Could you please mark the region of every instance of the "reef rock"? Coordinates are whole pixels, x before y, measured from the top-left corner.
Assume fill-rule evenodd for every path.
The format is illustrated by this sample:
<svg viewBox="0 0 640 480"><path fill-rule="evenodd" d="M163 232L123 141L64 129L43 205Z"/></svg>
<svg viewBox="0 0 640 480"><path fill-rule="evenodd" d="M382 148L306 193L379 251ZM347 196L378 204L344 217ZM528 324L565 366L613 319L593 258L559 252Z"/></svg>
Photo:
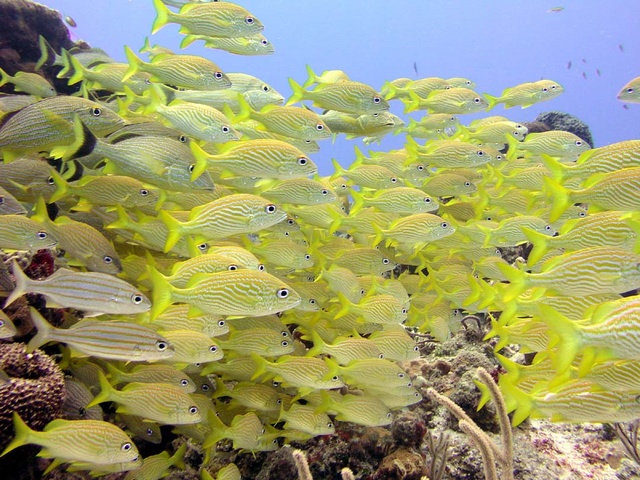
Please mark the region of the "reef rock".
<svg viewBox="0 0 640 480"><path fill-rule="evenodd" d="M555 111L540 113L535 121L546 125L553 130L561 130L571 132L585 141L592 147L594 147L594 143L592 135L588 126L583 122L574 116L566 113Z"/></svg>

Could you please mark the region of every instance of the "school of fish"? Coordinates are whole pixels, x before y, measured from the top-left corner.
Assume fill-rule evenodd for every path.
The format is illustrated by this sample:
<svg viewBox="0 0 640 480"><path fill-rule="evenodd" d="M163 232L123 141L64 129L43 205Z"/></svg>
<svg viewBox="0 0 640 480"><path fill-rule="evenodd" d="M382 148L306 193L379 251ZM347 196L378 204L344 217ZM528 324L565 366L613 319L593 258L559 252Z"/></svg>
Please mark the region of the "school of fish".
<svg viewBox="0 0 640 480"><path fill-rule="evenodd" d="M40 68L58 67L70 85L79 84L78 96L62 96L38 73L0 74L20 94L0 96L0 251L33 253L46 248L55 253L57 270L50 277L31 279L15 257L7 266L16 285L1 302L5 310L28 294L43 295L48 308L73 309L79 313L60 327L49 324L43 311L30 307L36 334L28 342L28 352L55 341L63 353L61 366L70 373L63 416L36 433L15 413L15 438L2 454L28 443L38 444L52 465L101 474L129 470L129 478L160 478L171 468L182 468L184 450L141 458L131 438L160 444L160 424L203 445L209 459L222 439L247 452L275 450L282 443L335 433L334 420L369 426L390 425L395 411L422 401L421 395L398 362L419 358L419 348L409 332L427 333L441 342L459 331L467 314L485 314L492 324L485 338L500 337L495 349L518 343L521 352L538 352L527 367L495 353L507 373L498 380L515 426L530 416L577 422L617 422L640 418L640 295L620 296L640 288L640 139L593 148L571 132L528 133L526 126L502 116L490 116L462 125L463 114L492 110L497 105L523 108L560 96L564 87L552 80L538 80L508 88L499 95L479 94L472 79L401 78L385 82L379 91L335 69L318 74L309 67L306 81L290 80L290 99L251 74L227 72L206 57L175 53L145 40L146 61L126 46L127 63L116 62L99 49L54 52L43 37ZM259 18L232 2L153 0L157 13L151 32L178 23L184 46L196 41L235 55L272 55ZM371 144L392 133L406 135L404 149L365 153L355 147L355 160L336 159L332 176L320 177L312 158L324 141L341 134ZM406 122L388 111L393 101L402 102L405 112L426 111L423 119ZM618 100L640 104L638 77L621 89ZM502 253L529 242L534 247L528 256L508 265ZM0 309L0 338L10 341L17 332L9 316ZM102 402L114 402L120 428L103 420ZM241 478L238 470L229 466L217 478Z"/></svg>

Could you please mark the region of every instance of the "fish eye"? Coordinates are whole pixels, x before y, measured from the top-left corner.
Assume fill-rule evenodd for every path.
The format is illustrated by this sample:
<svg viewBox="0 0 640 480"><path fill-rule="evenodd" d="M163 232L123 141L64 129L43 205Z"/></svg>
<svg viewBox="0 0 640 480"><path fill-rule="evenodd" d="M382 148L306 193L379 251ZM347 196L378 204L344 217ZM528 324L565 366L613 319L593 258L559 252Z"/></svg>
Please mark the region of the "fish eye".
<svg viewBox="0 0 640 480"><path fill-rule="evenodd" d="M398 378L404 378L405 376L405 374L403 373L398 373Z"/></svg>
<svg viewBox="0 0 640 480"><path fill-rule="evenodd" d="M309 303L312 305L315 305L316 304L316 300L314 299L309 299Z"/></svg>
<svg viewBox="0 0 640 480"><path fill-rule="evenodd" d="M306 260L310 260L311 258L312 257L308 254L306 254L305 257Z"/></svg>
<svg viewBox="0 0 640 480"><path fill-rule="evenodd" d="M449 226L447 222L442 222L441 225L442 228L448 228L448 226Z"/></svg>
<svg viewBox="0 0 640 480"><path fill-rule="evenodd" d="M276 388L280 386L281 382L276 381L272 381L272 385L275 389Z"/></svg>
<svg viewBox="0 0 640 480"><path fill-rule="evenodd" d="M150 78L145 78L144 81L147 85L151 85L151 83Z"/></svg>
<svg viewBox="0 0 640 480"><path fill-rule="evenodd" d="M47 178L47 182L49 185L53 185L55 184L54 180L52 176L51 176Z"/></svg>
<svg viewBox="0 0 640 480"><path fill-rule="evenodd" d="M328 422L327 425L328 428L333 428L333 424L332 422Z"/></svg>
<svg viewBox="0 0 640 480"><path fill-rule="evenodd" d="M282 403L282 399L278 398L276 401L276 403L277 405L281 405Z"/></svg>
<svg viewBox="0 0 640 480"><path fill-rule="evenodd" d="M82 408L79 408L78 413L82 416L84 417L86 414L86 409L84 407L80 407Z"/></svg>
<svg viewBox="0 0 640 480"><path fill-rule="evenodd" d="M289 342L287 340L283 340L281 343L282 348L283 347L285 347L289 346Z"/></svg>
<svg viewBox="0 0 640 480"><path fill-rule="evenodd" d="M151 437L152 435L153 437L154 432L155 431L151 428L148 428L146 431L147 436Z"/></svg>
<svg viewBox="0 0 640 480"><path fill-rule="evenodd" d="M43 231L41 231L36 234L36 235L38 239L43 240L47 238L47 233Z"/></svg>
<svg viewBox="0 0 640 480"><path fill-rule="evenodd" d="M316 128L319 132L320 131L324 130L324 125L320 124L316 124Z"/></svg>
<svg viewBox="0 0 640 480"><path fill-rule="evenodd" d="M584 212L580 212L578 216L584 218L582 217L586 217L586 212L582 211Z"/></svg>
<svg viewBox="0 0 640 480"><path fill-rule="evenodd" d="M230 132L230 128L228 126L224 125L221 129L223 133L226 133Z"/></svg>
<svg viewBox="0 0 640 480"><path fill-rule="evenodd" d="M214 353L218 351L218 346L216 345L212 345L209 347L209 351L212 353Z"/></svg>
<svg viewBox="0 0 640 480"><path fill-rule="evenodd" d="M546 231L549 231L553 228L549 225L546 225L545 228Z"/></svg>
<svg viewBox="0 0 640 480"><path fill-rule="evenodd" d="M249 24L253 24L254 22L254 18L250 16L247 16L245 19L245 23Z"/></svg>
<svg viewBox="0 0 640 480"><path fill-rule="evenodd" d="M194 415L198 413L198 408L195 406L191 406L188 411L189 411L190 414Z"/></svg>
<svg viewBox="0 0 640 480"><path fill-rule="evenodd" d="M107 255L103 257L103 261L107 264L111 264L113 262L113 258L112 257Z"/></svg>
<svg viewBox="0 0 640 480"><path fill-rule="evenodd" d="M551 88L551 89L555 89L556 87L556 85L552 85Z"/></svg>
<svg viewBox="0 0 640 480"><path fill-rule="evenodd" d="M194 170L195 165L194 164L190 164L188 168L188 170L191 174Z"/></svg>
<svg viewBox="0 0 640 480"><path fill-rule="evenodd" d="M386 418L390 418L392 417L392 413L390 412L389 411L386 415Z"/></svg>
<svg viewBox="0 0 640 480"><path fill-rule="evenodd" d="M261 42L261 44L266 46L267 45L270 43L265 39L262 39Z"/></svg>
<svg viewBox="0 0 640 480"><path fill-rule="evenodd" d="M418 171L422 171L424 170L424 166L422 165L418 165L417 168Z"/></svg>
<svg viewBox="0 0 640 480"><path fill-rule="evenodd" d="M142 303L144 299L144 297L140 294L133 294L131 298L132 302L137 305Z"/></svg>
<svg viewBox="0 0 640 480"><path fill-rule="evenodd" d="M397 181L398 181L396 177L393 177L389 180L393 183L397 183Z"/></svg>
<svg viewBox="0 0 640 480"><path fill-rule="evenodd" d="M197 245L198 250L203 251L207 250L208 246L208 244L207 243L204 243Z"/></svg>
<svg viewBox="0 0 640 480"><path fill-rule="evenodd" d="M305 157L300 157L297 159L297 163L302 166L307 164L308 163L308 159Z"/></svg>
<svg viewBox="0 0 640 480"><path fill-rule="evenodd" d="M376 96L373 97L373 102L377 104L380 103L381 99L380 97Z"/></svg>
<svg viewBox="0 0 640 480"><path fill-rule="evenodd" d="M147 196L149 194L149 190L145 189L140 189L139 193L143 196Z"/></svg>
<svg viewBox="0 0 640 480"><path fill-rule="evenodd" d="M431 203L432 201L433 200L429 197L425 197L424 200L425 203Z"/></svg>
<svg viewBox="0 0 640 480"><path fill-rule="evenodd" d="M419 351L419 347L417 346L416 345L413 349L414 352L418 352Z"/></svg>
<svg viewBox="0 0 640 480"><path fill-rule="evenodd" d="M258 267L258 271L263 271L265 270L265 266L263 264L259 264Z"/></svg>
<svg viewBox="0 0 640 480"><path fill-rule="evenodd" d="M220 327L224 327L226 324L227 323L223 320L219 320L221 321L218 321L218 326Z"/></svg>
<svg viewBox="0 0 640 480"><path fill-rule="evenodd" d="M270 204L265 207L265 212L270 214L276 212L277 208L274 204Z"/></svg>
<svg viewBox="0 0 640 480"><path fill-rule="evenodd" d="M383 258L382 262L384 265L388 265L390 262L391 261L387 258Z"/></svg>
<svg viewBox="0 0 640 480"><path fill-rule="evenodd" d="M480 150L478 152L477 150L477 155L481 157L482 156L484 156L484 151Z"/></svg>
<svg viewBox="0 0 640 480"><path fill-rule="evenodd" d="M178 139L181 143L186 143L188 139L189 138L185 135L180 135Z"/></svg>
<svg viewBox="0 0 640 480"><path fill-rule="evenodd" d="M156 342L156 349L159 351L163 351L167 349L168 347L168 346L167 342L160 340Z"/></svg>
<svg viewBox="0 0 640 480"><path fill-rule="evenodd" d="M384 354L382 353L380 354L379 354L378 358L380 359L384 359Z"/></svg>
<svg viewBox="0 0 640 480"><path fill-rule="evenodd" d="M630 94L634 92L634 89L632 88L628 88L627 90L627 94L628 93Z"/></svg>
<svg viewBox="0 0 640 480"><path fill-rule="evenodd" d="M97 107L94 107L91 111L93 115L93 116L97 117L101 115L101 109Z"/></svg>
<svg viewBox="0 0 640 480"><path fill-rule="evenodd" d="M0 196L0 205L3 205L5 202L5 198L4 196Z"/></svg>
<svg viewBox="0 0 640 480"><path fill-rule="evenodd" d="M407 313L407 309L405 308L404 307L401 311L402 314L406 314Z"/></svg>
<svg viewBox="0 0 640 480"><path fill-rule="evenodd" d="M125 442L127 443L122 444L121 449L121 451L126 452L130 450L131 450L132 446L133 445L129 442Z"/></svg>
<svg viewBox="0 0 640 480"><path fill-rule="evenodd" d="M200 388L201 388L202 391L207 392L208 392L210 388L209 385L206 384L202 384Z"/></svg>
<svg viewBox="0 0 640 480"><path fill-rule="evenodd" d="M321 192L322 195L328 195L328 193L329 193L327 189L322 189Z"/></svg>
<svg viewBox="0 0 640 480"><path fill-rule="evenodd" d="M280 332L281 334L281 336L285 337L289 337L289 332L284 330Z"/></svg>
<svg viewBox="0 0 640 480"><path fill-rule="evenodd" d="M238 266L233 264L231 265L229 265L228 268L229 271L234 271L238 269Z"/></svg>
<svg viewBox="0 0 640 480"><path fill-rule="evenodd" d="M582 146L583 142L579 140L578 139L575 143L576 146Z"/></svg>
<svg viewBox="0 0 640 480"><path fill-rule="evenodd" d="M481 99L479 97L475 97L473 101L477 104L481 102Z"/></svg>
<svg viewBox="0 0 640 480"><path fill-rule="evenodd" d="M294 225L295 223L296 222L292 219L291 218L287 219L287 224L290 225Z"/></svg>
<svg viewBox="0 0 640 480"><path fill-rule="evenodd" d="M289 290L286 288L282 288L277 291L277 296L282 299L287 298L289 294Z"/></svg>
<svg viewBox="0 0 640 480"><path fill-rule="evenodd" d="M217 79L222 79L223 77L223 73L218 71L217 70L214 74L214 77Z"/></svg>
<svg viewBox="0 0 640 480"><path fill-rule="evenodd" d="M262 90L265 92L268 92L270 90L269 86L265 84L265 85L262 86Z"/></svg>
<svg viewBox="0 0 640 480"><path fill-rule="evenodd" d="M331 380L334 381L339 381L339 377L337 376L333 376Z"/></svg>

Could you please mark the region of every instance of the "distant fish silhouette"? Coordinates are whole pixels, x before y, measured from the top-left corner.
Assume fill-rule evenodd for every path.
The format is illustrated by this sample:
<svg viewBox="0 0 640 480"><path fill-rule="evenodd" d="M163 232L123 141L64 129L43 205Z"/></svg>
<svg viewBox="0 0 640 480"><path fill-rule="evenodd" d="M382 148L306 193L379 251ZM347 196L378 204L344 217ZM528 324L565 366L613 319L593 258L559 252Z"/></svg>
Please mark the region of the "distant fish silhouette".
<svg viewBox="0 0 640 480"><path fill-rule="evenodd" d="M548 10L547 9L547 13L556 13L560 12L564 10L564 7L560 6L556 7L554 7Z"/></svg>
<svg viewBox="0 0 640 480"><path fill-rule="evenodd" d="M619 44L618 47L620 51L624 53L624 48L622 44Z"/></svg>
<svg viewBox="0 0 640 480"><path fill-rule="evenodd" d="M598 69L596 69L596 72L599 77L601 76L601 71Z"/></svg>
<svg viewBox="0 0 640 480"><path fill-rule="evenodd" d="M414 60L413 67L416 74L417 75L418 75L418 71L417 64Z"/></svg>
<svg viewBox="0 0 640 480"><path fill-rule="evenodd" d="M567 69L571 69L572 65L572 62L570 61L568 61L567 65Z"/></svg>
<svg viewBox="0 0 640 480"><path fill-rule="evenodd" d="M582 75L585 80L587 79L587 76L586 72L582 72Z"/></svg>
<svg viewBox="0 0 640 480"><path fill-rule="evenodd" d="M64 21L68 26L73 27L77 27L77 24L73 18L67 15L65 16L64 17Z"/></svg>

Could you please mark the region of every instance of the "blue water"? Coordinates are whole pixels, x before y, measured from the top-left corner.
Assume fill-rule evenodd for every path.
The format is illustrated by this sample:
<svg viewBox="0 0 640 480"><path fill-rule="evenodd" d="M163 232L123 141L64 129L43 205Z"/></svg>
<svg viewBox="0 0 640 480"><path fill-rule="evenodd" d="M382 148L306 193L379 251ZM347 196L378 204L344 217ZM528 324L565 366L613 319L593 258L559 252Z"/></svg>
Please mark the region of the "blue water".
<svg viewBox="0 0 640 480"><path fill-rule="evenodd" d="M243 57L201 47L199 41L184 52L204 56L216 62L224 71L249 73L263 79L287 97L292 93L286 78L292 77L301 83L306 78L305 65L309 64L318 73L326 69L342 69L352 78L380 89L384 81L401 77L418 78L432 76L448 77L463 76L477 82L477 92L499 95L503 89L523 82L549 78L561 83L566 91L559 98L524 109L496 107L490 114L504 115L515 121L532 121L541 111L558 110L573 114L590 125L596 146L640 137L640 104L629 104L627 110L615 96L622 86L640 73L640 10L636 1L611 0L605 3L597 0L578 0L561 2L506 0L413 0L398 2L375 0L325 0L321 2L282 0L236 1L250 11L265 24L264 34L275 47L275 55L260 57ZM150 0L47 0L40 2L73 17L78 26L72 29L73 39L82 38L93 46L102 48L115 58L125 62L123 45L139 50L149 33L156 13ZM331 157L346 166L354 160L353 145L363 146L361 140L346 141L342 135L334 144L329 140L321 142L321 151L312 155L322 174L331 174ZM170 24L151 37L151 42L179 51L180 36L177 24ZM386 150L402 147L402 136L387 136L380 145L369 145L370 150ZM392 112L407 120L398 101L392 101ZM462 123L488 114L460 116ZM559 13L548 11L557 6L565 7Z"/></svg>

